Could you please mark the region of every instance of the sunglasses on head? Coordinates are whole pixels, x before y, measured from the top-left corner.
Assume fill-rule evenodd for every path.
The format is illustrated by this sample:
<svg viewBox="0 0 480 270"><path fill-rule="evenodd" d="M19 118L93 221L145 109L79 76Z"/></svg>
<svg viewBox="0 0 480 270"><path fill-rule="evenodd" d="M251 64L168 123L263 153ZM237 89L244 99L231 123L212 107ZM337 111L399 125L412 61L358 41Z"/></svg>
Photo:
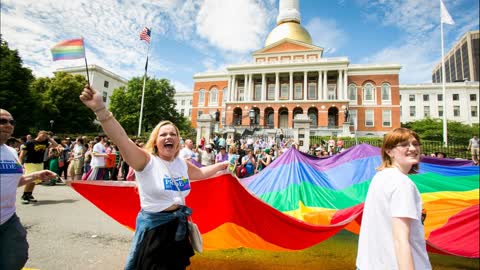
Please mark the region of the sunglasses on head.
<svg viewBox="0 0 480 270"><path fill-rule="evenodd" d="M0 124L2 125L6 125L8 123L13 126L15 126L16 121L12 119L0 118Z"/></svg>

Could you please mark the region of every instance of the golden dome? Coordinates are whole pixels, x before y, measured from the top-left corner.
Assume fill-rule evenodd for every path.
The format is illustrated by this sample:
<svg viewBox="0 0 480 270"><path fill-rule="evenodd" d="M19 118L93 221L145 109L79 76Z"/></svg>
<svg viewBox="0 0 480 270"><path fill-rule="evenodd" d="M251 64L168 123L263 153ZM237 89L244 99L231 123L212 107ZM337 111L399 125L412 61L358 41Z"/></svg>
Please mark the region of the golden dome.
<svg viewBox="0 0 480 270"><path fill-rule="evenodd" d="M312 39L310 35L306 29L301 26L298 22L285 22L276 26L270 33L267 38L265 42L265 47L266 47L285 38L287 38L305 43L312 45Z"/></svg>

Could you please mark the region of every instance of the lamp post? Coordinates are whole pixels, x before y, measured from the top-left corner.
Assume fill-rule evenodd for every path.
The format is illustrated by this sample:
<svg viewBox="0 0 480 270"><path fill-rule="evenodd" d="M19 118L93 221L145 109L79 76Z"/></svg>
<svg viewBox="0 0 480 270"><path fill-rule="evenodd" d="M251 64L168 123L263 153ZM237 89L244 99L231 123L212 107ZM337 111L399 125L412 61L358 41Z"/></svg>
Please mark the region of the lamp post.
<svg viewBox="0 0 480 270"><path fill-rule="evenodd" d="M250 123L250 127L253 131L253 125L255 117L255 112L253 108L251 109L250 109L249 113Z"/></svg>

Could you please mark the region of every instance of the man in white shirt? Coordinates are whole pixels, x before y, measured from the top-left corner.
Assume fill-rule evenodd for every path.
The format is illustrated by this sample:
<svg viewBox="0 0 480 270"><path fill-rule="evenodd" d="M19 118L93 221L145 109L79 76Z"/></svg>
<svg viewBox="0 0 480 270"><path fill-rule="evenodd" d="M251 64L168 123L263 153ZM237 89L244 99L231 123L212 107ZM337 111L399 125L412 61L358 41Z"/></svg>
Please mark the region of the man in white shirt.
<svg viewBox="0 0 480 270"><path fill-rule="evenodd" d="M90 171L87 174L87 179L85 180L103 180L105 175L105 157L107 156L106 151L104 144L108 138L105 136L99 136L95 138L96 143L93 148L92 153L92 157L90 165L91 167Z"/></svg>
<svg viewBox="0 0 480 270"><path fill-rule="evenodd" d="M472 160L475 165L477 165L479 164L478 156L479 158L479 141L477 137L477 136L474 135L469 141L469 146L468 144L467 150L470 150L471 148Z"/></svg>
<svg viewBox="0 0 480 270"><path fill-rule="evenodd" d="M192 151L193 147L193 142L191 139L187 139L186 141L185 139L185 144L183 148L181 149L179 153L179 157L185 159L185 160L189 160L194 156L194 152Z"/></svg>

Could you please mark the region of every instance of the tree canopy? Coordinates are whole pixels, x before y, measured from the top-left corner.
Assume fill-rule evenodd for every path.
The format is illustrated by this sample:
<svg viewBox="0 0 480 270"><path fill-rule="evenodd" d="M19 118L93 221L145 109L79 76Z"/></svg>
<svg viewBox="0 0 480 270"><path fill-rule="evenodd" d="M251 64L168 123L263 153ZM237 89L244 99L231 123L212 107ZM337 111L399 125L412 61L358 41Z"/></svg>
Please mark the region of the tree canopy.
<svg viewBox="0 0 480 270"><path fill-rule="evenodd" d="M23 62L19 55L17 50L10 50L7 42L0 38L0 107L10 112L17 121L17 125L15 129L15 134L24 134L28 132L30 126L34 124L35 120L32 116L31 111L38 106L38 101L33 93L30 92L29 85L34 79L32 72L29 68L23 67Z"/></svg>
<svg viewBox="0 0 480 270"><path fill-rule="evenodd" d="M420 120L403 124L402 126L413 130L418 133L422 140L438 141L443 141L443 123L441 119L434 119L428 118ZM474 135L479 135L479 125L477 124L469 125L454 121L447 121L447 131L448 141L465 142Z"/></svg>
<svg viewBox="0 0 480 270"><path fill-rule="evenodd" d="M179 114L175 109L176 104L174 98L175 90L168 80L164 79L152 79L148 78L145 85L144 102L142 122L142 134L146 131L151 131L161 120L169 120L176 124L181 131L185 131L190 130L190 122L184 117ZM127 87L122 87L115 89L111 97L109 108L128 134L135 135L138 131L138 122L140 114L141 101L143 82L143 77L135 77L128 81Z"/></svg>

